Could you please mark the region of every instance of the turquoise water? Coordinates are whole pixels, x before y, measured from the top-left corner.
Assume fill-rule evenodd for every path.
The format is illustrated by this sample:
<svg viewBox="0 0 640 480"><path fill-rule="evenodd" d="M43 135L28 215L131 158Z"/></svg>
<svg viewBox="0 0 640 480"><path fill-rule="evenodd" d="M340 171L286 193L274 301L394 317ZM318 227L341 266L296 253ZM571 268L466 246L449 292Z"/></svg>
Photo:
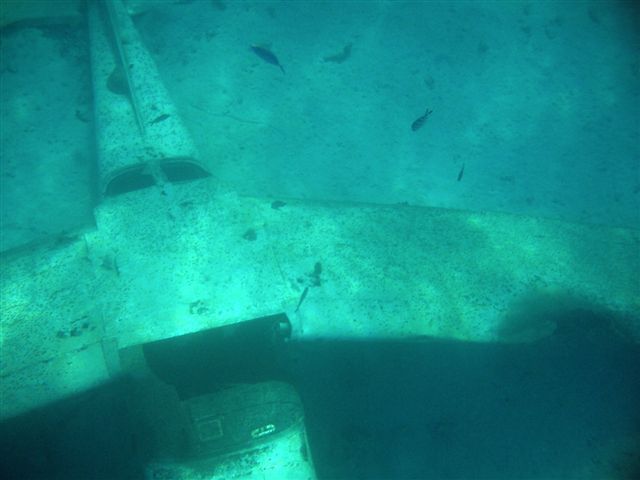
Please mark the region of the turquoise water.
<svg viewBox="0 0 640 480"><path fill-rule="evenodd" d="M196 0L131 4L135 23L207 167L220 182L242 194L261 197L409 205L510 213L600 225L640 229L640 9L631 2L406 2L384 1L314 2L234 2ZM639 478L640 470L640 391L638 346L620 337L609 314L580 311L564 318L558 333L527 345L473 344L449 341L417 342L293 342L275 351L276 365L254 365L249 350L235 353L250 361L203 381L199 367L209 372L206 353L182 375L188 392L235 381L287 380L296 386L305 405L310 446L321 479L560 478ZM93 223L92 211L97 201L88 33L81 17L62 22L26 20L3 27L0 40L0 222L2 251ZM132 441L135 422L122 399L131 392L128 384L119 384L3 426L2 450L4 478L137 478L142 475L141 448Z"/></svg>
<svg viewBox="0 0 640 480"><path fill-rule="evenodd" d="M203 153L217 175L243 193L334 200L414 204L478 210L506 211L584 222L631 226L640 226L639 59L638 11L629 3L621 2L304 2L227 4L223 11L198 2L149 11L136 21ZM267 45L286 69L286 75L248 50L251 44ZM413 132L410 124L427 109L434 111L421 129ZM351 53L334 61L348 45ZM463 164L466 168L460 183L456 179Z"/></svg>
<svg viewBox="0 0 640 480"><path fill-rule="evenodd" d="M334 200L411 204L520 213L584 222L637 227L640 223L640 185L638 11L630 2L203 2L149 2L136 17L136 24L209 168L223 181L243 194ZM90 71L84 23L75 24L35 26L26 23L5 27L2 40L2 205L0 212L7 247L91 221L92 151ZM255 56L250 45L269 46L287 73ZM434 111L420 130L413 132L410 124L428 109ZM456 180L463 165L465 169L461 181ZM34 192L25 203L25 192Z"/></svg>

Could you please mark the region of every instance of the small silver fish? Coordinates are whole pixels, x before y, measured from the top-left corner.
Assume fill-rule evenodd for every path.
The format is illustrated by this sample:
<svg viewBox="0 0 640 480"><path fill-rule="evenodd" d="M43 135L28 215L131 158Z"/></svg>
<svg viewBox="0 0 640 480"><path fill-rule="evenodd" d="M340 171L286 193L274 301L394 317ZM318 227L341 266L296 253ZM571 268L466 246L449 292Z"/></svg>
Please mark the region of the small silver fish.
<svg viewBox="0 0 640 480"><path fill-rule="evenodd" d="M163 114L161 115L160 115L154 119L149 123L151 125L156 124L162 122L170 117L170 114Z"/></svg>
<svg viewBox="0 0 640 480"><path fill-rule="evenodd" d="M412 131L416 131L422 127L431 113L433 112L427 108L425 113L414 121L411 126Z"/></svg>
<svg viewBox="0 0 640 480"><path fill-rule="evenodd" d="M268 63L279 67L284 75L285 71L283 67L274 53L269 50L263 47L256 45L252 45L250 48L255 54Z"/></svg>
<svg viewBox="0 0 640 480"><path fill-rule="evenodd" d="M309 286L305 287L300 297L299 301L295 310L297 313L300 307L307 295L309 290Z"/></svg>

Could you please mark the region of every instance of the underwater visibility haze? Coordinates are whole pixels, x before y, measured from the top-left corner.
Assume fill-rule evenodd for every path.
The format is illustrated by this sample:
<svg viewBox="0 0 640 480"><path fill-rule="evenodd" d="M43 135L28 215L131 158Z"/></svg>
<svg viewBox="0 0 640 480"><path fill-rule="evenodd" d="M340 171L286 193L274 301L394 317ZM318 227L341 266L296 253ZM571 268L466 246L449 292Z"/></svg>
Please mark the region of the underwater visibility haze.
<svg viewBox="0 0 640 480"><path fill-rule="evenodd" d="M2 1L0 7L0 474L5 478L96 478L543 479L628 479L640 477L640 9L633 1L346 1L104 0L44 2Z"/></svg>

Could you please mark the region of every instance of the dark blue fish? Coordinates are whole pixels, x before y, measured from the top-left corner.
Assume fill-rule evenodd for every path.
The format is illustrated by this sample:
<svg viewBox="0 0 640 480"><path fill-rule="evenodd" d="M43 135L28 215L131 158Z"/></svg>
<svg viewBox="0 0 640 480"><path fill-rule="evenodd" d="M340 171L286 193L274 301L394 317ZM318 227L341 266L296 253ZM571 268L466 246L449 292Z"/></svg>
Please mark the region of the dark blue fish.
<svg viewBox="0 0 640 480"><path fill-rule="evenodd" d="M278 58L269 50L265 48L256 45L252 45L250 48L255 54L268 63L279 67L284 74L285 70L279 62Z"/></svg>
<svg viewBox="0 0 640 480"><path fill-rule="evenodd" d="M411 128L414 131L416 131L422 127L431 113L433 112L427 108L426 111L423 115L419 117L412 123Z"/></svg>

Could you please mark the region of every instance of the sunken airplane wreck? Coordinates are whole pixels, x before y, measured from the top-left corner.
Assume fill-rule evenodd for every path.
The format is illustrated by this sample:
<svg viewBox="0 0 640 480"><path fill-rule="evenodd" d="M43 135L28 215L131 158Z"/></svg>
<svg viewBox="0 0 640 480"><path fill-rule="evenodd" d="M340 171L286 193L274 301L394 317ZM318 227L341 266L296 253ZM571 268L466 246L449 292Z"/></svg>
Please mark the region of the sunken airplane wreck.
<svg viewBox="0 0 640 480"><path fill-rule="evenodd" d="M611 369L613 356L629 366L637 359L637 232L622 228L594 227L520 216L395 205L350 204L241 196L217 182L207 161L200 158L189 133L129 15L120 1L90 2L84 14L89 25L100 200L94 209L95 225L3 253L0 275L2 438L3 478L132 478L211 479L376 477L376 468L403 466L408 477L418 478L438 461L437 454L409 464L403 454L412 449L440 453L449 448L496 453L480 441L457 442L472 425L494 425L494 406L500 405L499 432L532 432L538 424L509 424L507 419L529 420L532 412L521 407L539 377L547 388L537 411L554 427L548 444L561 443L563 417L586 411L583 428L601 415L565 393L560 377L588 391L590 377L614 389L632 377L626 369ZM267 49L252 50L264 61L285 71L277 57ZM109 77L117 68L126 87L118 93L109 88ZM494 449L506 452L517 435L500 435ZM621 412L630 396L617 395L612 401ZM418 131L430 115L429 109L413 123ZM590 258L574 258L576 244ZM567 360L567 352L577 350L575 365ZM521 381L506 389L505 377ZM482 391L485 404L473 402Z"/></svg>

